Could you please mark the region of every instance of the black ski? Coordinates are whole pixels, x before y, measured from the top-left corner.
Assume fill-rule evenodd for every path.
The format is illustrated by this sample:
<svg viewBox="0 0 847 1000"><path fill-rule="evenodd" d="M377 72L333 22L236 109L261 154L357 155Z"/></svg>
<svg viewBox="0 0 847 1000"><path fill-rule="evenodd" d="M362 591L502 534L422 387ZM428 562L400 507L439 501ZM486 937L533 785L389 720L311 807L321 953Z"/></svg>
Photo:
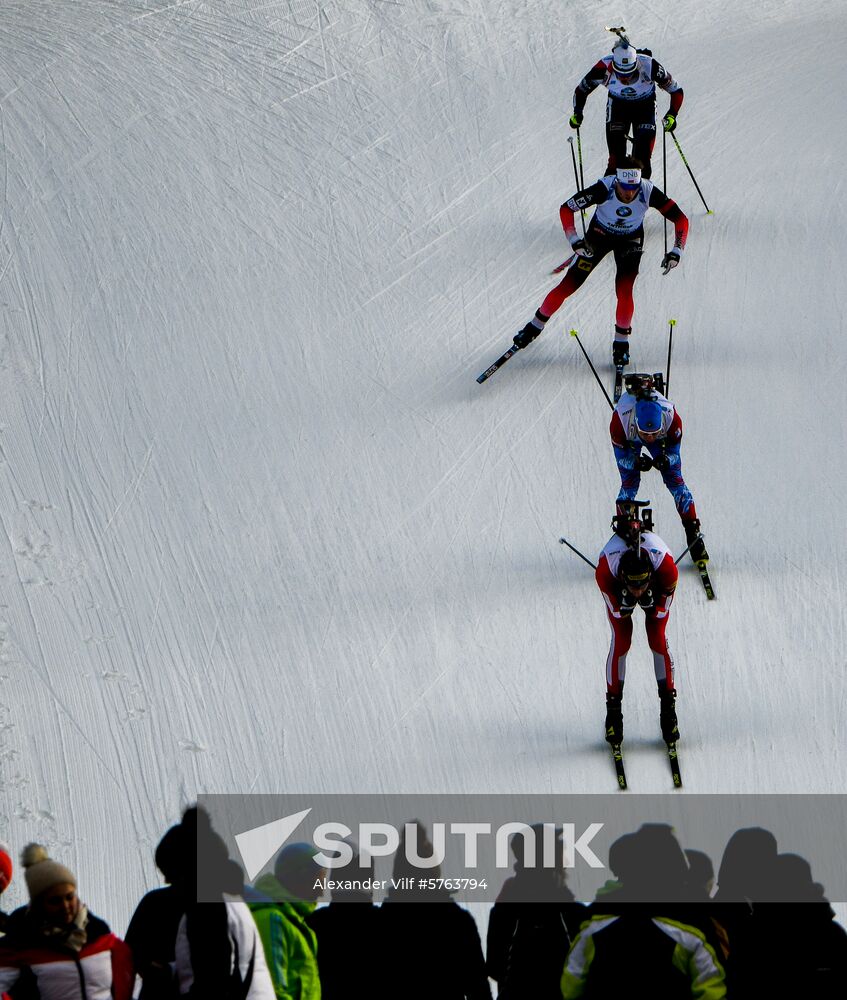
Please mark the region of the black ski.
<svg viewBox="0 0 847 1000"><path fill-rule="evenodd" d="M624 365L615 365L615 373L613 393L613 401L616 405L620 400L623 390L623 379Z"/></svg>
<svg viewBox="0 0 847 1000"><path fill-rule="evenodd" d="M619 790L627 790L628 787L623 757L622 744L610 744ZM666 743L666 747L674 788L682 788L682 781L676 742Z"/></svg>
<svg viewBox="0 0 847 1000"><path fill-rule="evenodd" d="M623 759L622 748L620 743L616 744L610 744L618 783L619 789L624 790L628 788Z"/></svg>
<svg viewBox="0 0 847 1000"><path fill-rule="evenodd" d="M698 560L694 559L692 554L692 558L699 574L707 599L712 600L716 599L716 595L711 580L708 567L708 558ZM680 555L676 559L674 563L678 565L682 559L690 550L692 546L703 539L702 532L692 539Z"/></svg>
<svg viewBox="0 0 847 1000"><path fill-rule="evenodd" d="M487 369L477 377L476 381L481 384L485 381L509 360L520 348L514 344L503 354Z"/></svg>
<svg viewBox="0 0 847 1000"><path fill-rule="evenodd" d="M708 561L703 560L696 563L697 569L708 600L713 600L717 598L711 581L708 569Z"/></svg>
<svg viewBox="0 0 847 1000"><path fill-rule="evenodd" d="M678 788L682 787L682 782L676 743L672 742L666 744L667 752L670 764L674 788Z"/></svg>

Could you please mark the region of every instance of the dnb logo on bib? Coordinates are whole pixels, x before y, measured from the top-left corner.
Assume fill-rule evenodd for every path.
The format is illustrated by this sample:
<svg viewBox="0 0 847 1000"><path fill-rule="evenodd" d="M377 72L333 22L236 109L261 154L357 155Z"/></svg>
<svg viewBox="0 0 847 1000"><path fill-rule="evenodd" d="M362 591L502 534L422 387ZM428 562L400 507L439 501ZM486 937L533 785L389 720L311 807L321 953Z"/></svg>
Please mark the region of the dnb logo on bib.
<svg viewBox="0 0 847 1000"><path fill-rule="evenodd" d="M616 211L616 215L621 218L626 218L632 215L632 209L627 206L620 206Z"/></svg>
<svg viewBox="0 0 847 1000"><path fill-rule="evenodd" d="M620 92L620 96L623 98L632 98L637 96L636 88L630 87L623 87Z"/></svg>

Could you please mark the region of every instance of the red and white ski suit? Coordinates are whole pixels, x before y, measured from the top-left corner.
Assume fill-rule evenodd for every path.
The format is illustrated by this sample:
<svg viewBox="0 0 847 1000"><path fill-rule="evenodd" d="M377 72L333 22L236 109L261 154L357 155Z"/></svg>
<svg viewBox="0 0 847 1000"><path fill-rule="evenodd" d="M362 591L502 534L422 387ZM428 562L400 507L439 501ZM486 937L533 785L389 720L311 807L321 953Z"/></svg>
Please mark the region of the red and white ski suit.
<svg viewBox="0 0 847 1000"><path fill-rule="evenodd" d="M647 592L637 599L627 592L617 577L621 556L630 546L616 534L612 537L601 552L595 576L597 584L603 596L612 633L606 668L607 692L613 694L621 694L625 677L627 655L630 648L633 628L632 615L637 602L645 610L645 624L649 647L653 654L655 675L658 684L666 684L668 690L674 689L674 663L665 634L678 573L673 556L665 543L654 532L643 532L641 536L641 549L648 557L653 567Z"/></svg>
<svg viewBox="0 0 847 1000"><path fill-rule="evenodd" d="M572 245L577 239L575 212L597 205L585 236L594 253L590 258L579 256L574 260L561 282L548 293L536 314L545 322L560 308L564 301L580 288L587 278L606 255L612 253L615 259L616 325L625 329L631 326L634 310L633 287L639 271L644 238L643 221L648 208L654 208L674 225L674 250L681 256L687 240L689 221L678 205L649 180L642 180L638 194L632 202L623 202L618 197L614 177L604 177L586 189L577 192L560 207L560 219L564 232Z"/></svg>

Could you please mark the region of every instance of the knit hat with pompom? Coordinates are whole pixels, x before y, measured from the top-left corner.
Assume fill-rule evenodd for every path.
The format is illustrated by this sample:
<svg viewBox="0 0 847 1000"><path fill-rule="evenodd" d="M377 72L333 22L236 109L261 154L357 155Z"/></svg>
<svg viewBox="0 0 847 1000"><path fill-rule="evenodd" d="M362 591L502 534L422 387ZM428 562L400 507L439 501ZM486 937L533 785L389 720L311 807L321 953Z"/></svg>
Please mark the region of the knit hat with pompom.
<svg viewBox="0 0 847 1000"><path fill-rule="evenodd" d="M65 883L72 884L76 889L77 883L75 875L66 867L50 858L45 847L31 842L23 850L21 856L21 863L25 870L25 878L31 901L35 900L45 892L54 886Z"/></svg>
<svg viewBox="0 0 847 1000"><path fill-rule="evenodd" d="M13 870L13 866L9 848L0 841L0 894L6 889L11 881Z"/></svg>

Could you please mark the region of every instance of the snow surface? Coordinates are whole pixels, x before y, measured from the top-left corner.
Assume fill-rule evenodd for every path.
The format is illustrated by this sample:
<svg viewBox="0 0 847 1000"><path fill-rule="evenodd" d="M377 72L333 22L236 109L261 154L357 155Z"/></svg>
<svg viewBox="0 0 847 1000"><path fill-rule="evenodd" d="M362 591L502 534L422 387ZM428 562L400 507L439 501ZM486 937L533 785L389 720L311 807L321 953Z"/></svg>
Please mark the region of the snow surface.
<svg viewBox="0 0 847 1000"><path fill-rule="evenodd" d="M474 377L502 352L554 283L547 272L568 254L556 211L574 187L565 120L574 84L610 44L603 25L624 22L685 86L678 136L714 215L707 216L672 144L666 185L693 223L682 267L663 277L661 219L652 212L636 298L634 368L664 368L668 318L677 318L670 393L685 419L684 465L708 536L719 600L708 604L691 569L684 572L669 632L677 660L685 792L845 792L843 516L845 336L840 268L845 229L843 104L847 26L824 1L611 3L588 0L297 0L200 3L6 0L0 25L0 399L0 578L0 834L16 847L37 838L80 873L82 896L121 931L138 896L157 881L151 852L163 830L200 791L611 792L614 776L600 740L608 625L589 571L556 542L562 533L594 559L605 541L618 483L607 435L608 410L568 330L575 326L595 360L607 359L615 305L608 262L556 316L542 338L481 387ZM654 747L657 722L651 659L639 629L628 669L629 774L638 792L667 791L667 764ZM583 133L586 182L603 173L603 92L590 96ZM654 499L657 530L678 551L685 541L669 497L653 473L641 493ZM3 904L22 900L20 879Z"/></svg>

